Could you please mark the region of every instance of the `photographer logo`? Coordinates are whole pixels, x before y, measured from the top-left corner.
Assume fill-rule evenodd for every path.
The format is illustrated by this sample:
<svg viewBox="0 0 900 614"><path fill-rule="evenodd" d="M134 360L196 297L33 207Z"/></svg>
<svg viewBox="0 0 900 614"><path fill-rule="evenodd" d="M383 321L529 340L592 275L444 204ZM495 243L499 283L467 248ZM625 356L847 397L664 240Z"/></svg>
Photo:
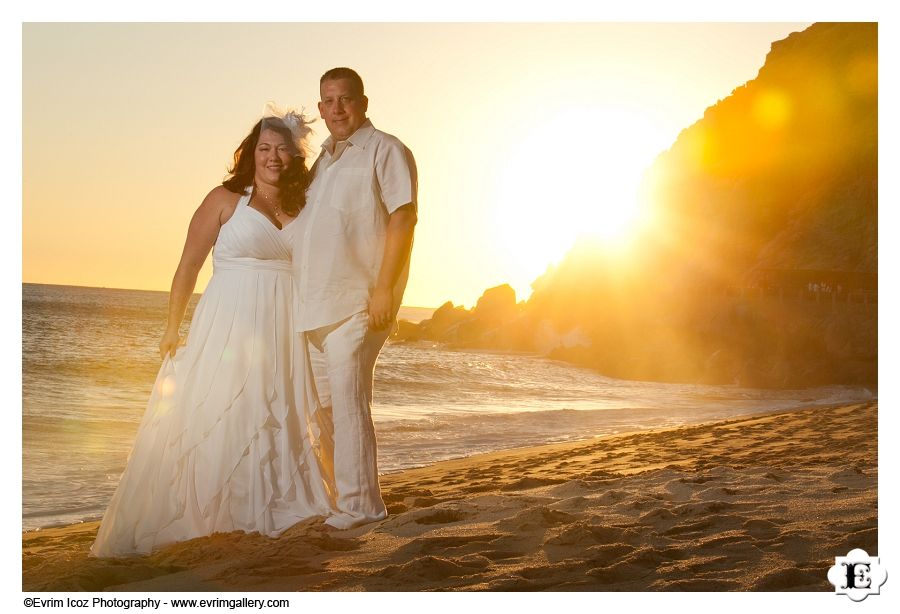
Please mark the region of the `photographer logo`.
<svg viewBox="0 0 900 614"><path fill-rule="evenodd" d="M880 593L880 588L885 582L887 578L887 572L880 564L880 557L870 557L863 549L853 549L844 557L836 557L834 566L830 568L827 575L828 579L835 587L836 595L846 595L852 600L858 602L863 600L869 595Z"/></svg>

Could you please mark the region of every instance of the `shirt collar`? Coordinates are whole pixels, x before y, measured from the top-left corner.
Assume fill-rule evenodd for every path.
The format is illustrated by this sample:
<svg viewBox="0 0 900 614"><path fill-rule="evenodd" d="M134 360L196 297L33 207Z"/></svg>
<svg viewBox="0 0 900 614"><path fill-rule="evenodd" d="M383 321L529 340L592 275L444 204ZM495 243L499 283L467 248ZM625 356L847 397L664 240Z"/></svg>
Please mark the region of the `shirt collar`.
<svg viewBox="0 0 900 614"><path fill-rule="evenodd" d="M347 140L354 146L364 149L367 143L374 134L375 129L370 119L367 118L364 122ZM322 147L330 155L334 150L335 140L330 134L323 143Z"/></svg>

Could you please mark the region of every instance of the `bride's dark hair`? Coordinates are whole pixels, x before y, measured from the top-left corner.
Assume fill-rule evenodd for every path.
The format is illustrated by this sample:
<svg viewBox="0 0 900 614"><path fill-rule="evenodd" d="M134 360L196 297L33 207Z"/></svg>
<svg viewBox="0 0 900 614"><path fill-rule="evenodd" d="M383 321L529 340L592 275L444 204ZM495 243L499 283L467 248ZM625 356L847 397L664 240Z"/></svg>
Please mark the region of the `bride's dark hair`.
<svg viewBox="0 0 900 614"><path fill-rule="evenodd" d="M279 177L279 194L281 201L281 208L289 215L296 216L306 203L306 192L309 182L309 173L302 153L296 149L291 130L277 117L266 117L256 123L252 130L243 140L234 153L234 164L228 171L231 176L221 183L225 188L234 193L244 193L253 183L255 175L255 149L258 143L263 123L270 129L283 136L290 149L292 159Z"/></svg>

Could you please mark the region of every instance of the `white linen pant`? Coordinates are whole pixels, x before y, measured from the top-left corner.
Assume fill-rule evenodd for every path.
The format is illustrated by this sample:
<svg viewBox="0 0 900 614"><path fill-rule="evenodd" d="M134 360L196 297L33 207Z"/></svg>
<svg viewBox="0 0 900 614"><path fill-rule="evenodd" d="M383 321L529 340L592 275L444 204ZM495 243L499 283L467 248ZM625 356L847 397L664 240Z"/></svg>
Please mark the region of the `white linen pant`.
<svg viewBox="0 0 900 614"><path fill-rule="evenodd" d="M326 471L331 467L336 488L335 501L337 512L326 520L326 524L343 529L386 518L387 513L380 491L377 467L377 450L374 426L371 415L375 362L391 330L369 331L367 312L360 312L340 322L304 333L308 342L317 391L322 408L318 420L322 434L320 451Z"/></svg>

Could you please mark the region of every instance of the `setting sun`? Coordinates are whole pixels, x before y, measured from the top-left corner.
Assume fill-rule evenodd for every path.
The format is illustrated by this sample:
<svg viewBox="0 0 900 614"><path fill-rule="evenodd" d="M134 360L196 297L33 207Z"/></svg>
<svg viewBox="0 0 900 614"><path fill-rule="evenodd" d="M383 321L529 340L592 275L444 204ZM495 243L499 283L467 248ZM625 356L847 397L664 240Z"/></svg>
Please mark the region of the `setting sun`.
<svg viewBox="0 0 900 614"><path fill-rule="evenodd" d="M495 189L494 225L497 229L497 243L506 251L516 255L517 292L527 294L528 284L550 264L558 262L579 237L610 245L626 245L643 219L638 197L638 189L643 172L666 146L668 136L650 118L624 109L598 106L581 106L561 109L552 116L536 121L534 127L517 142L508 144L508 153L499 165Z"/></svg>

